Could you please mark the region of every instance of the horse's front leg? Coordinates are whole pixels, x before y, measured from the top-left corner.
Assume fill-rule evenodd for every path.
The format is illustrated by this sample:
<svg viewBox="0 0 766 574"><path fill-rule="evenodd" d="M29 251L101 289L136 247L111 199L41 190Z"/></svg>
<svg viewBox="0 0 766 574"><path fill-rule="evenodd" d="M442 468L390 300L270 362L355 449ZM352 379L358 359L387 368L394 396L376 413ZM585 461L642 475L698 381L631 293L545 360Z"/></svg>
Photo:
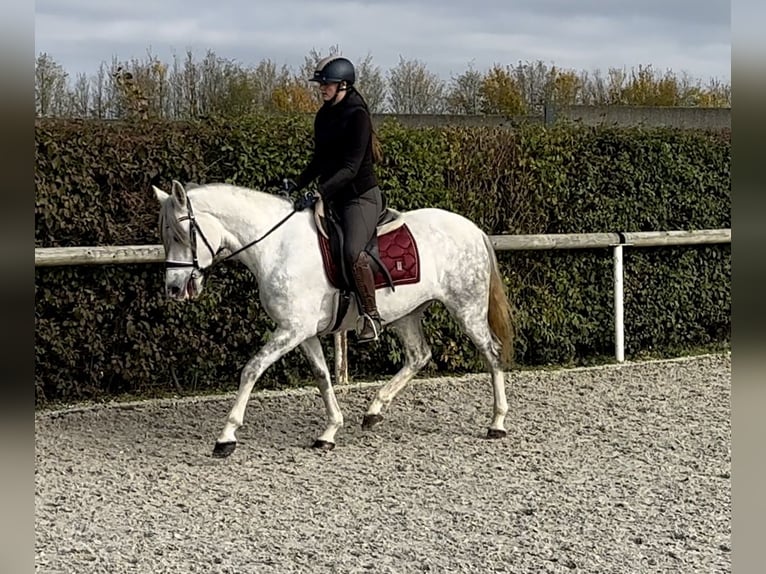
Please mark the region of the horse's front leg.
<svg viewBox="0 0 766 574"><path fill-rule="evenodd" d="M344 425L344 419L337 402L331 382L331 378L320 342L317 337L312 337L301 344L301 348L308 360L320 391L325 406L328 422L326 429L313 444L314 448L330 450L335 446L335 435L338 429Z"/></svg>
<svg viewBox="0 0 766 574"><path fill-rule="evenodd" d="M307 336L303 333L279 328L272 333L270 339L244 367L241 374L238 393L225 425L213 449L213 457L225 457L231 454L235 449L237 440L235 434L238 429L242 426L247 403L252 392L254 385L267 368L303 341Z"/></svg>

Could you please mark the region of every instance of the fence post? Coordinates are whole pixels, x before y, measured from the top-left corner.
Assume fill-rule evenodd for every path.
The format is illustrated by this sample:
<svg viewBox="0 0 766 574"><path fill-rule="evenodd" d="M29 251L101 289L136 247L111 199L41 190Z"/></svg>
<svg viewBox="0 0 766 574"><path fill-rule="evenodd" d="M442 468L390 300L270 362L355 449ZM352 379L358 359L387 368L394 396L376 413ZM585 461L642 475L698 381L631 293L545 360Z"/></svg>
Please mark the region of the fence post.
<svg viewBox="0 0 766 574"><path fill-rule="evenodd" d="M344 384L348 383L348 370L347 347L347 332L346 330L335 333L334 337L335 355L335 374L336 384Z"/></svg>
<svg viewBox="0 0 766 574"><path fill-rule="evenodd" d="M615 340L615 357L618 362L624 362L624 315L623 298L624 294L623 281L623 244L618 244L613 246L614 273L614 318Z"/></svg>

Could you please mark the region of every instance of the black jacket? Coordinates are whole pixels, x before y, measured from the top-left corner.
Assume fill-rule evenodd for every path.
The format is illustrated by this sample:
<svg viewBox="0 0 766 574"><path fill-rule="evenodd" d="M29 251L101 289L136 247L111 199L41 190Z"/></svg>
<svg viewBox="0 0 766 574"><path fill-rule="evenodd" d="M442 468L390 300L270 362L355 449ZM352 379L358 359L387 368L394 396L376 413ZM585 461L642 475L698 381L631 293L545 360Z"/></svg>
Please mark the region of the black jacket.
<svg viewBox="0 0 766 574"><path fill-rule="evenodd" d="M337 204L358 196L378 184L373 168L372 145L372 125L368 110L361 96L352 88L341 101L334 105L325 102L316 114L314 122L314 135L315 143L313 156L309 164L297 178L298 189L302 189L318 176L319 192L325 201Z"/></svg>

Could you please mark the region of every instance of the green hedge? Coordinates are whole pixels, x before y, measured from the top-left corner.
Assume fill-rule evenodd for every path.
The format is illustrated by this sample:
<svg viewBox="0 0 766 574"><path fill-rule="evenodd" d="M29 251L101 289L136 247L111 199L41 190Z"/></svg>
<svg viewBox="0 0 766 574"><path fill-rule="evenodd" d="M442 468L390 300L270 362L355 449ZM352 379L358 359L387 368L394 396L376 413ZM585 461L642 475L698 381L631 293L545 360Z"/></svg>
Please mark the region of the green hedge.
<svg viewBox="0 0 766 574"><path fill-rule="evenodd" d="M730 227L730 134L682 130L529 126L511 130L499 128L407 128L388 122L379 131L387 158L378 173L391 205L401 210L437 205L464 214L490 233L562 233L720 228ZM202 298L193 304L175 304L163 298L161 264L36 268L36 404L129 394L148 396L235 388L242 365L263 342L272 325L259 305L256 281L239 264L226 265L215 272ZM214 120L188 124L67 121L38 121L36 128L36 246L158 244L157 207L150 184L167 188L171 179L203 183L221 181L256 187L274 177L298 172L310 156L311 118L266 116L245 119L235 124ZM613 353L611 259L609 250L498 253L520 326L515 359L519 365L582 364ZM685 248L638 248L626 250L626 350L629 357L647 353L669 354L695 346L728 343L730 334L730 251L728 245ZM426 327L434 352L430 372L462 372L483 368L477 353L438 304L427 317ZM378 377L394 373L401 365L402 353L396 341L386 333L379 345L348 349L352 377ZM311 381L307 363L293 352L267 371L260 386L272 387ZM328 360L332 360L332 344L326 344Z"/></svg>

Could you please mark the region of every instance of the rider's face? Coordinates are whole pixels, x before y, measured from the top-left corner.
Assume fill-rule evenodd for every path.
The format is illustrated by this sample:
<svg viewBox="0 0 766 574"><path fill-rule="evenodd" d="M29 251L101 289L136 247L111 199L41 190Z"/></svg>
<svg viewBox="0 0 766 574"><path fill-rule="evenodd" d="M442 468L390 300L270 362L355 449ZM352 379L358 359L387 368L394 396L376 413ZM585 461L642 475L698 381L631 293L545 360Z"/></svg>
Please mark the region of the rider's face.
<svg viewBox="0 0 766 574"><path fill-rule="evenodd" d="M335 82L331 82L327 83L320 83L319 88L323 101L329 101L333 99L338 93L339 83Z"/></svg>

